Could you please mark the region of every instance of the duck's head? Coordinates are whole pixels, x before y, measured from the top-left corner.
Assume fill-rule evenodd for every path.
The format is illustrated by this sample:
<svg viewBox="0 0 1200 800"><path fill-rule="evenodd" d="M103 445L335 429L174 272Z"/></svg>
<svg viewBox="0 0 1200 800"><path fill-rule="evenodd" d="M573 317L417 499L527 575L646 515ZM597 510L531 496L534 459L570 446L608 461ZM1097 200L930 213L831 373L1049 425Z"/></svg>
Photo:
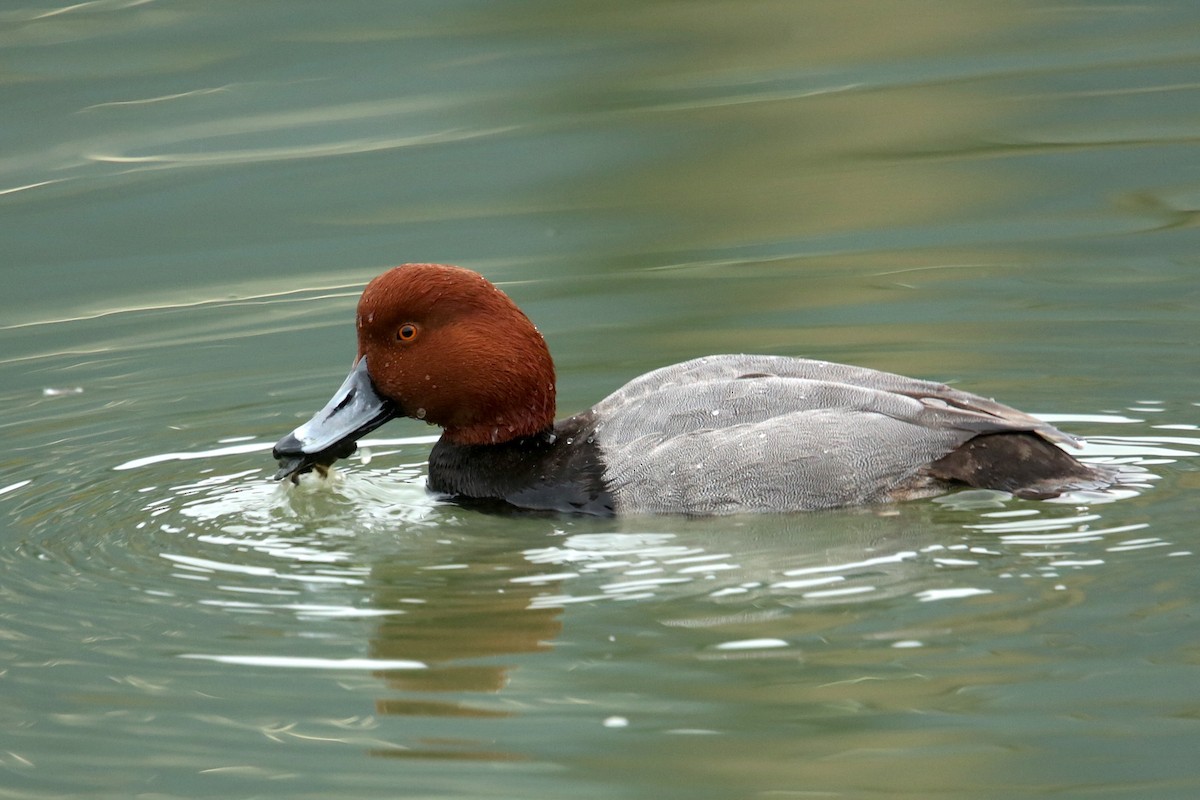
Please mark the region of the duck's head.
<svg viewBox="0 0 1200 800"><path fill-rule="evenodd" d="M280 440L272 452L280 465L276 478L294 477L315 467L322 468L355 451L355 441L394 417L408 416L443 427L446 440L463 445L495 444L538 433L553 424L555 409L555 372L547 346L533 324L505 294L478 273L457 267L431 264L407 264L387 271L368 283L359 301L356 320L358 347L354 368L326 406L308 421Z"/></svg>

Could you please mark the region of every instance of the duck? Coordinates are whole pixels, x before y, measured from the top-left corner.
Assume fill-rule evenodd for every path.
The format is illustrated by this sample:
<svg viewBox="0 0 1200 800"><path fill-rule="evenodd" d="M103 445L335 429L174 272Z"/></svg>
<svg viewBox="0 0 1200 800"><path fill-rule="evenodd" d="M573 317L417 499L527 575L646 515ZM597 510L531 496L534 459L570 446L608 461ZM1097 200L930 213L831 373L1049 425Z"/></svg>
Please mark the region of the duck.
<svg viewBox="0 0 1200 800"><path fill-rule="evenodd" d="M427 489L457 503L486 510L597 515L679 514L688 516L796 512L886 504L935 496L963 487L998 490L1026 499L1047 499L1075 490L1102 490L1116 481L1116 468L1083 463L1064 449L1082 446L1076 438L1035 417L992 400L938 383L851 365L781 355L710 355L655 369L628 382L589 409L556 421L556 370L546 342L534 324L505 293L478 272L456 266L414 263L391 268L367 283L356 308L357 351L351 371L326 406L275 444L276 479L296 483L305 472L326 475L333 463L354 453L357 440L392 419L408 416L442 428L428 458Z"/></svg>

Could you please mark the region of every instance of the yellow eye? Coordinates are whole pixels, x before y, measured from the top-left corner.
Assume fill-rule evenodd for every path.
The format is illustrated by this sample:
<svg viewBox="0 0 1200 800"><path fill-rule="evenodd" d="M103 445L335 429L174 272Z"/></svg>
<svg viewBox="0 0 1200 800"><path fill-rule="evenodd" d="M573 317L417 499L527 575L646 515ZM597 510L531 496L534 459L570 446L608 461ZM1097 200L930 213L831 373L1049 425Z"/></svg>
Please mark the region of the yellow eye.
<svg viewBox="0 0 1200 800"><path fill-rule="evenodd" d="M411 323L405 323L398 328L396 335L397 340L404 342L409 342L415 339L418 333L418 327Z"/></svg>

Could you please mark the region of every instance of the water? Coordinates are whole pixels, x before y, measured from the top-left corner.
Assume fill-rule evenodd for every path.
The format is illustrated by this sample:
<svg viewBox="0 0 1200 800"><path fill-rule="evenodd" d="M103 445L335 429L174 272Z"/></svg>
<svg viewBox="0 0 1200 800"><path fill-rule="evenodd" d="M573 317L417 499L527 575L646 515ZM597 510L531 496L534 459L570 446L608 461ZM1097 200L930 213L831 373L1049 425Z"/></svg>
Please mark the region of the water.
<svg viewBox="0 0 1200 800"><path fill-rule="evenodd" d="M6 284L0 307L0 514L0 797L687 797L1194 797L1199 790L1194 508L1200 417L1196 347L1200 9L1193 4L887 3L213 3L104 0L73 5L21 1L1 9L0 235ZM804 354L943 380L1010 402L1088 437L1087 457L1143 466L1147 479L1124 494L1035 504L975 491L887 509L709 521L492 518L435 501L422 488L432 430L416 421L390 422L328 485L274 485L269 446L328 399L353 355L352 308L363 282L389 265L420 259L463 264L499 281L541 327L559 363L561 412L575 412L651 367L714 351Z"/></svg>

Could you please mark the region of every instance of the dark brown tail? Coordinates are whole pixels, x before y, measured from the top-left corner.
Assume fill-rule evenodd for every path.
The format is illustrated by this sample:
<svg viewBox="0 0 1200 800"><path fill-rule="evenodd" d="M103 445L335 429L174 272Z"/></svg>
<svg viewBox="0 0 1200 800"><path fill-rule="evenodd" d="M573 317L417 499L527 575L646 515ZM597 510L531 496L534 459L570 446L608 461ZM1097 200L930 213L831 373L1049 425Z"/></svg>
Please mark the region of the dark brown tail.
<svg viewBox="0 0 1200 800"><path fill-rule="evenodd" d="M1063 450L1034 433L1022 432L1005 432L977 436L932 464L928 473L933 477L947 482L979 488L1003 490L1025 499L1043 499L1057 496L1068 491L1106 488L1117 480L1118 470L1112 467L1083 464Z"/></svg>

